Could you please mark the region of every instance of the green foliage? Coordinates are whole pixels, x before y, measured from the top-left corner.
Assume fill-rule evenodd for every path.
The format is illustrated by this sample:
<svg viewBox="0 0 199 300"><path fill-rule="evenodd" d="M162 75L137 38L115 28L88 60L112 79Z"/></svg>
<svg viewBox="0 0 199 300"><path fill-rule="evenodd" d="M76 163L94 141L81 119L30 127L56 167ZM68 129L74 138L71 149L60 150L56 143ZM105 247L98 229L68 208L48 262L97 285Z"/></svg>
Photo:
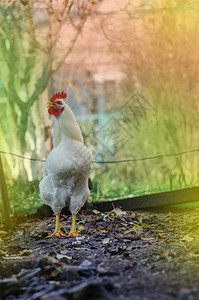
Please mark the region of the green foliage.
<svg viewBox="0 0 199 300"><path fill-rule="evenodd" d="M19 181L11 185L8 185L8 192L11 204L13 211L14 214L19 214L24 213L22 214L32 213L36 212L37 208L42 205L41 199L40 201L39 198L39 191L38 187L39 183L38 181L27 182Z"/></svg>

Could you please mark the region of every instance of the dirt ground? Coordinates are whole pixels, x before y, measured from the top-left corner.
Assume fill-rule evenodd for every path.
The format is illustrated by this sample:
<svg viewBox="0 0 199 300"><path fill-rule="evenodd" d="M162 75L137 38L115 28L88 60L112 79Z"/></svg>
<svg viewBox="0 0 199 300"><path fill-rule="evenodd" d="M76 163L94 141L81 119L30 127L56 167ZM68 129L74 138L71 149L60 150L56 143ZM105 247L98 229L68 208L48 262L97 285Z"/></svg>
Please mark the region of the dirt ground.
<svg viewBox="0 0 199 300"><path fill-rule="evenodd" d="M111 212L103 213L93 210L83 211L78 216L77 224L82 236L73 238L60 238L54 237L49 239L45 237L53 231L55 222L53 218L34 219L18 224L14 231L8 235L2 230L0 231L1 243L0 258L0 299L29 299L33 300L40 299L56 300L68 299L72 300L103 299L132 299L139 300L156 299L160 300L169 299L199 299L199 209L191 209L175 212L127 212L117 208ZM70 228L71 218L64 215L61 220L62 230L68 233Z"/></svg>

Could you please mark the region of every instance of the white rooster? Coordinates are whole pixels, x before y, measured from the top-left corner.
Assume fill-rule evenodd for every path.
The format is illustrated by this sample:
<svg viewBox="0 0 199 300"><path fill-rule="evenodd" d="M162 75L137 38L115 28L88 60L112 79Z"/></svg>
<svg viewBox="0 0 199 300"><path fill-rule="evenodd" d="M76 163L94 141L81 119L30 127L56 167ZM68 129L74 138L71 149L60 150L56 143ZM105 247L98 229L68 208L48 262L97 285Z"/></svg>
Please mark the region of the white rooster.
<svg viewBox="0 0 199 300"><path fill-rule="evenodd" d="M60 214L63 207L68 204L72 215L72 227L68 236L75 236L79 235L76 230L76 215L80 209L85 203L89 195L88 180L92 163L92 153L84 144L82 133L73 113L67 104L63 101L68 95L64 92L58 92L52 97L48 103L48 113L54 115L55 119L53 139L53 148L47 158L44 168L42 179L39 184L40 196L44 203L50 206L56 215L56 225L55 232L47 237L57 236L60 237L67 236L61 232L59 222Z"/></svg>

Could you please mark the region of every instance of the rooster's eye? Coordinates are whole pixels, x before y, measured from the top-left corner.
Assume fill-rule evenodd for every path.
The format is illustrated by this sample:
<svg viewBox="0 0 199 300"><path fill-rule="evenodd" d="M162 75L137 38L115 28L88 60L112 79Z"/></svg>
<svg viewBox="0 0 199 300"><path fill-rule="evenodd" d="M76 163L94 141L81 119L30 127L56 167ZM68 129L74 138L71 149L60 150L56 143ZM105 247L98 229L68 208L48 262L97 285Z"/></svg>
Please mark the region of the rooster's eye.
<svg viewBox="0 0 199 300"><path fill-rule="evenodd" d="M56 104L61 105L62 105L62 102L60 101L56 101Z"/></svg>

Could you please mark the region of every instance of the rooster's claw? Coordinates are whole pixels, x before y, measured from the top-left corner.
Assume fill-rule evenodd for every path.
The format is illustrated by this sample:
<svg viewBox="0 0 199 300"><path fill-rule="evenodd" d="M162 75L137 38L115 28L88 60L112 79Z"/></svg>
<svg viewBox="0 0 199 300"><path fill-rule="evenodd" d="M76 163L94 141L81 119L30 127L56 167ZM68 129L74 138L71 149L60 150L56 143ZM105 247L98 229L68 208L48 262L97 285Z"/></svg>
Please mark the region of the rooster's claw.
<svg viewBox="0 0 199 300"><path fill-rule="evenodd" d="M56 231L50 235L45 238L50 238L54 236L61 237L66 237L66 234L64 234L59 230L60 231Z"/></svg>
<svg viewBox="0 0 199 300"><path fill-rule="evenodd" d="M71 230L68 235L68 237L72 237L81 236L77 231Z"/></svg>

